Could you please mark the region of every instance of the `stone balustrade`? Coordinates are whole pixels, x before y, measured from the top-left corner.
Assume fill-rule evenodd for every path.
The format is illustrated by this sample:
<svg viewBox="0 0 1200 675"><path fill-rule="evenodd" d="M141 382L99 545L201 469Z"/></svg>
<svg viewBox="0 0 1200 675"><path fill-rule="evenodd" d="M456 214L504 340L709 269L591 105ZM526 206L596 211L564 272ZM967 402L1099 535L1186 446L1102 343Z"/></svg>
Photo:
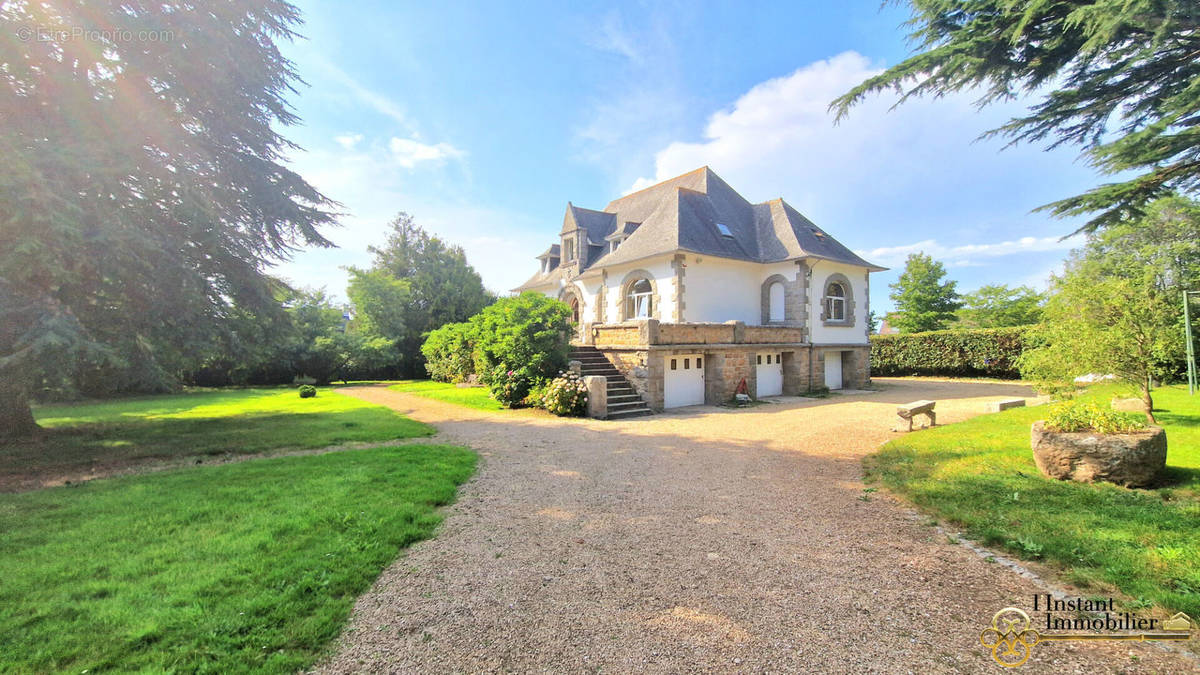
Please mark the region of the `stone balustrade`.
<svg viewBox="0 0 1200 675"><path fill-rule="evenodd" d="M620 324L594 324L590 326L590 343L599 348L627 348L651 346L690 345L777 344L796 344L805 342L806 337L804 328L793 326L746 326L743 322L737 321L722 323L661 323L655 319L644 319Z"/></svg>

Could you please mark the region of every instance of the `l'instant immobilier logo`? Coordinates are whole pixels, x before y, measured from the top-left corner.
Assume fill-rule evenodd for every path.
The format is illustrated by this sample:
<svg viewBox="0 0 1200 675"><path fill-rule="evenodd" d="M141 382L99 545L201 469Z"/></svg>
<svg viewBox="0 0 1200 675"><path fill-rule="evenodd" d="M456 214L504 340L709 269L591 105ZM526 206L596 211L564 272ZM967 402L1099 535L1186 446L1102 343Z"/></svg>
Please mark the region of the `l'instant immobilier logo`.
<svg viewBox="0 0 1200 675"><path fill-rule="evenodd" d="M1046 612L1044 626L1033 626L1030 617L1024 610L1008 606L994 615L990 626L981 632L980 641L991 653L993 660L1001 666L1010 667L1022 666L1029 658L1033 647L1039 644L1060 641L1089 641L1122 640L1146 641L1159 640L1189 640L1194 626L1190 617L1181 612L1165 620L1152 617L1139 616L1132 612L1115 610L1115 599L1056 598L1050 594L1036 594L1033 599L1033 612Z"/></svg>

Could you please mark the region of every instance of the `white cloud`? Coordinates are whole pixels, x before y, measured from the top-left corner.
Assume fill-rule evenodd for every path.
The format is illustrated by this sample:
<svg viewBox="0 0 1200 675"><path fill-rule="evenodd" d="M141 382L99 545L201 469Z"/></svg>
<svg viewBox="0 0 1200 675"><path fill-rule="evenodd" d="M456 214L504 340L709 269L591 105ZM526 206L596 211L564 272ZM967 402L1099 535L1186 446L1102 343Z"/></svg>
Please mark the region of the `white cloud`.
<svg viewBox="0 0 1200 675"><path fill-rule="evenodd" d="M379 93L363 85L344 71L326 60L318 57L313 60L313 64L323 70L329 79L339 84L346 89L357 99L378 113L391 119L406 129L412 129L413 125L403 107L385 95Z"/></svg>
<svg viewBox="0 0 1200 675"><path fill-rule="evenodd" d="M836 233L839 221L854 221L876 208L881 218L922 218L916 207L933 211L941 203L976 196L973 207L994 213L998 204L1022 214L1063 194L1053 188L1092 172L1074 164L1071 150L1050 154L1028 144L1001 152L1002 141L975 141L981 132L1005 122L1025 105L1021 100L977 110L972 91L953 94L937 99L915 99L891 111L895 96L872 96L853 108L847 118L835 125L829 103L867 78L882 72L882 66L851 50L753 86L728 107L710 114L699 142L676 139L654 153L654 173L631 182L630 191L708 165L754 202L782 196L807 215L823 219ZM1023 194L1012 194L1013 183L1019 182ZM1004 187L1010 194L996 195Z"/></svg>
<svg viewBox="0 0 1200 675"><path fill-rule="evenodd" d="M1077 237L1062 238L1056 237L1023 237L1019 239L994 243L946 246L933 239L929 239L910 244L854 251L860 256L872 262L891 267L902 266L909 254L924 253L953 267L964 267L981 266L979 258L990 258L1035 252L1066 251L1081 245L1081 238Z"/></svg>
<svg viewBox="0 0 1200 675"><path fill-rule="evenodd" d="M641 62L643 58L642 54L634 45L635 40L630 29L626 26L621 15L618 11L614 10L606 14L600 24L598 33L590 34L587 40L588 45L599 50L619 55L633 62Z"/></svg>
<svg viewBox="0 0 1200 675"><path fill-rule="evenodd" d="M357 133L353 134L343 134L334 137L334 141L338 143L342 147L347 150L351 150L364 139L363 134Z"/></svg>
<svg viewBox="0 0 1200 675"><path fill-rule="evenodd" d="M887 284L896 279L908 253L923 250L956 270L954 275L966 289L986 283L1024 284L1033 272L1047 272L1050 264L1080 241L1059 239L1077 229L1079 221L1060 221L1034 208L1095 186L1096 174L1068 147L1049 152L1034 144L1004 149L1004 140L978 140L979 135L1024 112L1032 97L977 109L975 92L967 91L936 98L913 99L893 110L894 93L868 97L836 125L828 104L856 85L882 71L883 65L852 51L808 64L790 73L750 87L727 106L709 114L695 140L675 131L671 141L655 147L652 172L640 171L621 184L632 191L707 165L754 203L781 197L870 261L892 268L872 281L873 307L888 309ZM628 142L629 152L645 156L634 140Z"/></svg>
<svg viewBox="0 0 1200 675"><path fill-rule="evenodd" d="M413 168L420 162L442 162L448 159L459 159L465 156L465 152L448 143L426 144L415 139L392 137L389 143L389 147L396 162L406 168Z"/></svg>

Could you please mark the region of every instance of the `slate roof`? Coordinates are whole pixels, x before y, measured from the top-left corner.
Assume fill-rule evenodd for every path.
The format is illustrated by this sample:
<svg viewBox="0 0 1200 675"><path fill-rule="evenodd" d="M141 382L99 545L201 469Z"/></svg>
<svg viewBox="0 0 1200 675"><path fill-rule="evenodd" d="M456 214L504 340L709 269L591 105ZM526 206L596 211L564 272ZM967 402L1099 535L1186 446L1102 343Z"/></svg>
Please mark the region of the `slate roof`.
<svg viewBox="0 0 1200 675"><path fill-rule="evenodd" d="M601 267L679 251L764 263L811 257L845 263L879 271L885 269L862 259L781 199L755 204L748 202L706 166L614 200L601 211L582 208L569 203L560 235L583 229L589 245L580 249L582 275L598 274ZM539 272L517 290L559 281L563 269L557 268L545 274ZM628 235L615 251L609 252L605 243L619 236L618 232Z"/></svg>

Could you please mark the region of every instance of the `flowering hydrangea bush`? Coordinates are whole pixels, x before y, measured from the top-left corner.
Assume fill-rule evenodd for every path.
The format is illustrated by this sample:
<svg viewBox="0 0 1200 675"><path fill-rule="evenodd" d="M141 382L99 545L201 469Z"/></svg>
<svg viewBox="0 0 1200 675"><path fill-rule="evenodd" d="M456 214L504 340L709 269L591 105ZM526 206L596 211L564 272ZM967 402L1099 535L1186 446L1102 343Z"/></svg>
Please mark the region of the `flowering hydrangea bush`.
<svg viewBox="0 0 1200 675"><path fill-rule="evenodd" d="M530 378L523 372L519 370L510 370L501 365L493 373L490 379L489 386L492 398L509 408L519 407L524 401L531 387Z"/></svg>
<svg viewBox="0 0 1200 675"><path fill-rule="evenodd" d="M587 388L581 377L573 372L563 372L547 385L543 399L545 408L552 413L561 416L582 416L586 411L588 399Z"/></svg>

